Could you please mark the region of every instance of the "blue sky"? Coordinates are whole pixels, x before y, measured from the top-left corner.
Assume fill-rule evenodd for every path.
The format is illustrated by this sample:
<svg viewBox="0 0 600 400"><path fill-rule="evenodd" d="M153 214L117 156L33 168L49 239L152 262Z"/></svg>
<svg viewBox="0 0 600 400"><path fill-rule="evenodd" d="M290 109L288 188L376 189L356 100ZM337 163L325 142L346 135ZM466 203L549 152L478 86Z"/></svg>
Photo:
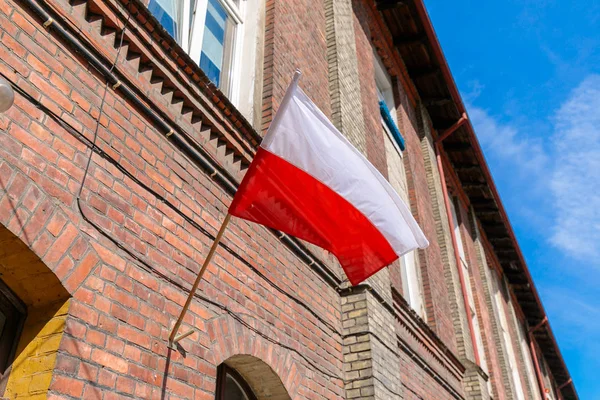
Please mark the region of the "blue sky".
<svg viewBox="0 0 600 400"><path fill-rule="evenodd" d="M480 141L550 320L554 332L582 400L600 399L600 233L600 2L580 0L565 1L551 0L457 1L425 0L436 31Z"/></svg>

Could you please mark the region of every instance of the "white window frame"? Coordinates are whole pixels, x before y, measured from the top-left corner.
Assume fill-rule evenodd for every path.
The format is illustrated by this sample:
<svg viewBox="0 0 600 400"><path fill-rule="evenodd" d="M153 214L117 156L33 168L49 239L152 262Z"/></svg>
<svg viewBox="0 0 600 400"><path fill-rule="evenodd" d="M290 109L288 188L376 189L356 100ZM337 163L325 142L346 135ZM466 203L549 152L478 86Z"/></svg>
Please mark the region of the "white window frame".
<svg viewBox="0 0 600 400"><path fill-rule="evenodd" d="M452 217L454 233L459 254L460 260L458 260L459 266L462 269L469 308L471 313L471 321L475 337L476 350L479 357L480 367L487 373L489 373L481 329L479 324L477 311L470 278L469 265L467 261L458 217L457 203L459 199L449 199Z"/></svg>
<svg viewBox="0 0 600 400"><path fill-rule="evenodd" d="M244 24L247 8L247 0L240 0L238 5L232 0L217 0L223 7L232 21L234 28L231 43L224 42L225 50L231 52L231 63L228 67L227 76L228 81L221 83L221 87L228 87L226 95L234 105L238 105L240 94L240 90L241 60L244 43ZM208 5L208 0L196 0L195 5L195 9L191 11L191 0L182 0L180 13L181 15L181 20L177 22L180 32L181 40L180 45L183 49L198 66L200 61L205 28L205 24ZM190 23L190 13L194 15Z"/></svg>
<svg viewBox="0 0 600 400"><path fill-rule="evenodd" d="M541 395L537 383L537 378L535 374L532 356L530 352L529 344L526 339L527 335L525 328L516 318L516 315L513 315L514 319L517 325L519 340L525 363L527 371L528 378L528 382L533 394L534 399L539 400L541 399Z"/></svg>
<svg viewBox="0 0 600 400"><path fill-rule="evenodd" d="M401 267L402 290L406 300L413 310L422 318L426 317L422 289L416 256L416 249L400 257ZM390 112L392 119L397 126L398 124L391 78L387 72L378 54L374 51L375 77L378 99L384 101ZM381 124L384 131L390 140L402 160L403 153L384 120L381 117ZM403 168L403 184L407 189L406 174ZM401 196L408 205L409 200L406 192L406 196Z"/></svg>
<svg viewBox="0 0 600 400"><path fill-rule="evenodd" d="M511 378L516 394L518 400L525 400L525 393L520 378L518 366L514 349L512 342L508 325L508 321L502 301L502 290L505 283L501 278L497 278L495 274L492 274L492 286L494 293L494 299L502 333L502 337L505 347L507 355L507 366L510 370Z"/></svg>
<svg viewBox="0 0 600 400"><path fill-rule="evenodd" d="M234 24L235 30L232 37L232 44L225 43L225 46L232 45L231 52L231 65L229 66L227 87L229 87L228 93L226 93L233 104L237 104L239 97L239 88L240 64L241 52L243 48L244 31L243 26L247 3L242 0L238 6L231 0L217 0L223 7ZM184 0L184 10L188 10L187 19L184 11L184 33L192 32L188 37L182 35L182 46L196 64L200 63L201 54L205 28L205 22L208 6L208 0L197 0L194 12L196 16L193 20L191 29L187 24L189 24L189 18L190 0Z"/></svg>

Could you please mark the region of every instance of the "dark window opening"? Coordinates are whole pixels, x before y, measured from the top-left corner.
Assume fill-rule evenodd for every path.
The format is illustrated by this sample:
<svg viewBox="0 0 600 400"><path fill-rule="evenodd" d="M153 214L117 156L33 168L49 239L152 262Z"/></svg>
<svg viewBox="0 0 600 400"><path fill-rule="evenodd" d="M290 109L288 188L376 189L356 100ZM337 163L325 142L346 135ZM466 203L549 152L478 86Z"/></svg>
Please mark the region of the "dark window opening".
<svg viewBox="0 0 600 400"><path fill-rule="evenodd" d="M26 309L24 304L20 300L8 287L1 279L0 282L0 378L3 378L12 362L22 327L25 320Z"/></svg>
<svg viewBox="0 0 600 400"><path fill-rule="evenodd" d="M217 371L217 386L215 400L256 400L256 397L250 387L238 372L224 364L221 364Z"/></svg>

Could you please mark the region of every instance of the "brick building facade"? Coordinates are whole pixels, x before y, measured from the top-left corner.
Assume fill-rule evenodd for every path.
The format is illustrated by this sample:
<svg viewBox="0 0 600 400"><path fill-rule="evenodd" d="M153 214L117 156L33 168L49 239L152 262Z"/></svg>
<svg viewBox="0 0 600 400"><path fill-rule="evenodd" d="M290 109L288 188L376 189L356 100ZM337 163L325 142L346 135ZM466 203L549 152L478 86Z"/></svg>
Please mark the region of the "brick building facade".
<svg viewBox="0 0 600 400"><path fill-rule="evenodd" d="M245 392L258 399L574 399L578 398L423 4L422 0L0 0L0 73L15 89L15 105L0 117L0 389L6 398L170 398L227 399ZM170 350L167 338L235 192L296 68L304 73L299 84L328 117L396 188L431 243L427 249L412 252L360 285L351 288L335 258L320 249L277 232L239 220L233 220L184 321L182 331L197 330ZM402 136L401 144L381 118L384 103Z"/></svg>

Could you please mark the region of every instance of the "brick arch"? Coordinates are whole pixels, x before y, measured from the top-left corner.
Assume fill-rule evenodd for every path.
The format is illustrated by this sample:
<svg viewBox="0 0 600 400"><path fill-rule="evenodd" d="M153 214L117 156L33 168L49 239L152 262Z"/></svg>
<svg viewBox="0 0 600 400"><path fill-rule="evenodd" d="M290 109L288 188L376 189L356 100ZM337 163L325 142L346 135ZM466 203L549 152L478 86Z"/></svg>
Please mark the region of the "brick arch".
<svg viewBox="0 0 600 400"><path fill-rule="evenodd" d="M23 241L4 226L0 224L0 277L4 282L28 308L49 304L67 298L69 294L56 275Z"/></svg>
<svg viewBox="0 0 600 400"><path fill-rule="evenodd" d="M280 378L266 363L256 357L245 354L237 354L224 361L225 364L234 369L240 374L252 389L258 400L268 399L271 400L289 400L290 396L287 391Z"/></svg>
<svg viewBox="0 0 600 400"><path fill-rule="evenodd" d="M42 396L48 391L57 357L59 346L63 333L70 301L70 294L53 271L41 260L29 246L6 227L0 223L0 275L3 282L10 290L11 294L4 292L5 296L18 297L17 303L21 303L20 310L22 327L13 340L16 342L14 357L9 360L9 368L3 374L0 384L0 395L8 398L33 397Z"/></svg>
<svg viewBox="0 0 600 400"><path fill-rule="evenodd" d="M275 399L280 400L297 398L298 390L306 375L305 367L297 363L290 351L286 350L248 329L228 315L224 315L211 321L208 327L209 334L212 345L213 359L216 367L224 363L237 370L253 389L259 400L264 399Z"/></svg>
<svg viewBox="0 0 600 400"><path fill-rule="evenodd" d="M13 168L9 163L0 161L0 189L6 193L0 200L0 240L10 243L20 243L19 248L26 254L25 249L29 250L29 269L43 271L49 278L51 273L62 286L71 296L100 261L99 255L77 226L80 217L61 205L73 200L71 196L68 200L60 197L60 193L53 193L50 187L40 186L17 168ZM5 245L6 252L13 253L16 251ZM5 280L10 278L5 275Z"/></svg>

